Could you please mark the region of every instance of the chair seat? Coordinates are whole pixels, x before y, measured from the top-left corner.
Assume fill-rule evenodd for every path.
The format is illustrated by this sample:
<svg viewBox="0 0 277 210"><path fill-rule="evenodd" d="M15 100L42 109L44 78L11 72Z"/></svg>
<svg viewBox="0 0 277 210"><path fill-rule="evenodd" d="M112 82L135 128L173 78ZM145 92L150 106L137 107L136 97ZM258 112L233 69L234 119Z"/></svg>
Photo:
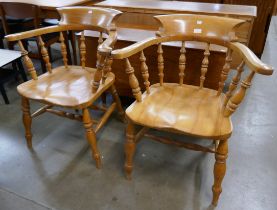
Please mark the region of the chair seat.
<svg viewBox="0 0 277 210"><path fill-rule="evenodd" d="M205 88L201 89L197 86L185 85L180 86L179 84L171 83L166 83L162 86L155 84L150 87L150 94L144 93L142 102L135 102L126 110L126 114L129 119L137 124L153 128L171 131L200 137L218 139L229 137L232 132L232 124L230 118L223 117L223 108L222 108L225 96L224 93L217 97L217 91Z"/></svg>
<svg viewBox="0 0 277 210"><path fill-rule="evenodd" d="M40 76L39 76L37 80L31 80L26 82L22 84L17 87L19 94L27 98L40 101L45 103L50 104L67 107L82 108L89 106L99 95L110 87L113 83L114 79L114 73L109 73L105 82L105 83L100 85L98 90L96 93L92 93L92 88L93 76L96 70L96 69L87 67L83 69L79 66L68 66L68 70L63 66L53 69L51 74L48 72Z"/></svg>

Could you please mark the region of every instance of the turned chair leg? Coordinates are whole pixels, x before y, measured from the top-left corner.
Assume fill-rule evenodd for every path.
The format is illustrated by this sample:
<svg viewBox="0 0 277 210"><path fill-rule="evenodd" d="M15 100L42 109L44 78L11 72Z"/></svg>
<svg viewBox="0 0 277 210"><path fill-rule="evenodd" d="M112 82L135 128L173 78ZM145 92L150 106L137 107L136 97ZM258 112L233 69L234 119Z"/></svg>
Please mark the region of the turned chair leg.
<svg viewBox="0 0 277 210"><path fill-rule="evenodd" d="M92 127L92 123L89 111L86 107L84 110L83 108L83 123L86 130L86 134L87 140L90 145L92 151L92 155L96 162L96 167L99 168L101 167L101 160L99 152L97 147L96 136L96 135Z"/></svg>
<svg viewBox="0 0 277 210"><path fill-rule="evenodd" d="M215 159L216 159L214 167L214 184L212 188L213 193L213 197L212 204L215 206L217 206L218 200L220 195L222 191L222 189L221 185L226 172L226 161L228 154L228 141L227 139L225 140L221 140L218 145L217 150L215 154Z"/></svg>
<svg viewBox="0 0 277 210"><path fill-rule="evenodd" d="M32 135L31 130L32 118L30 112L30 106L28 98L22 97L22 106L23 118L23 122L25 129L25 136L27 143L28 146L31 150L32 146Z"/></svg>
<svg viewBox="0 0 277 210"><path fill-rule="evenodd" d="M134 131L135 133L134 125L132 122L128 121L126 132L125 152L125 165L124 165L126 177L129 180L131 180L131 175L133 167L133 158L135 151L136 146L135 142L135 138Z"/></svg>
<svg viewBox="0 0 277 210"><path fill-rule="evenodd" d="M116 102L117 108L119 115L123 122L125 121L125 113L122 107L121 102L115 87L113 84L110 89L112 95L115 102Z"/></svg>

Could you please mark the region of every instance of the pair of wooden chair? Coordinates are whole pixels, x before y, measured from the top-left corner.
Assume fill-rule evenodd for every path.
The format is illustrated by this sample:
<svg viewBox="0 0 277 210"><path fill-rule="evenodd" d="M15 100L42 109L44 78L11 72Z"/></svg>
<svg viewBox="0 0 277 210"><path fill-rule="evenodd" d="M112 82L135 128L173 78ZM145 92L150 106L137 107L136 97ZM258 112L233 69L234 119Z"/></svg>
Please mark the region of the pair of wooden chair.
<svg viewBox="0 0 277 210"><path fill-rule="evenodd" d="M212 203L216 206L221 190L221 185L226 169L226 161L228 150L228 140L232 133L231 116L242 101L248 89L255 74L271 75L273 71L271 67L263 63L245 46L237 42L234 30L245 21L241 20L218 17L191 15L173 15L155 16L161 26L156 36L134 44L123 49L113 50L116 39L115 21L120 15L119 11L108 9L78 7L74 8L62 8L58 10L62 18L58 26L50 27L8 36L6 38L10 41L18 41L23 54L25 63L33 79L17 87L22 99L23 118L28 146L32 146L31 122L33 118L45 112L49 112L54 114L83 122L97 167L100 167L100 157L96 142L96 133L104 124L116 106L121 116L124 113L114 86L115 77L111 67L113 59L125 59L125 70L136 101L126 109L126 116L128 121L125 146L125 170L127 178L130 179L133 166L133 161L136 145L142 136L146 136L160 142L198 151L209 152L215 154L213 197ZM200 70L199 86L195 86L184 84L184 79L186 71L186 41L197 41L206 43ZM205 80L208 69L210 51L209 48L211 44L221 45L227 48L226 62L222 70L217 90L205 88ZM164 78L164 65L166 61L163 55L162 43L180 41L179 70L179 83L165 83ZM41 46L41 50L48 72L38 77L33 65L22 44L21 40L33 36L38 37ZM40 35L59 31L64 66L52 69L47 51ZM81 66L71 66L67 64L67 53L62 33L69 30L82 30L80 40L80 54ZM198 137L206 138L213 141L215 148L210 148L195 144L187 143L154 136L148 133L148 129L153 129ZM83 30L96 30L100 32L96 69L86 67L86 54L85 37ZM150 85L146 58L142 50L153 45L157 45L157 67L159 71L159 80L157 84ZM231 69L232 55L234 51L241 56L242 60L230 85L227 93L223 93L225 82ZM130 62L129 58L138 53L140 54L141 71L146 92L142 93L140 86ZM111 91L114 101L110 107L93 105L95 101L107 91ZM105 111L103 118L93 129L94 120L90 118L89 108L94 108ZM34 100L47 104L31 115L29 106L29 100ZM82 110L82 115L55 110L52 106L58 106ZM250 72L237 89L245 64L249 67ZM103 42L101 33L108 33L108 38ZM141 126L140 130L136 132L136 125Z"/></svg>

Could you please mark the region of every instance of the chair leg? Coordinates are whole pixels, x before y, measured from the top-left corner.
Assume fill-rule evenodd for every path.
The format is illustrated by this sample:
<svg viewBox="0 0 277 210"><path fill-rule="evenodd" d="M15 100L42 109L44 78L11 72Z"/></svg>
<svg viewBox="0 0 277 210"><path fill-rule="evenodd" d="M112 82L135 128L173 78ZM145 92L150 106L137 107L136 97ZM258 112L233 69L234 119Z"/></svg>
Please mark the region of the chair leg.
<svg viewBox="0 0 277 210"><path fill-rule="evenodd" d="M110 89L112 95L114 100L116 103L118 112L123 122L124 120L125 122L125 113L122 107L121 102L115 87L113 84Z"/></svg>
<svg viewBox="0 0 277 210"><path fill-rule="evenodd" d="M25 136L27 143L28 146L31 150L32 146L32 135L31 130L32 118L30 112L30 106L28 98L22 97L22 106L23 118L23 122L25 129Z"/></svg>
<svg viewBox="0 0 277 210"><path fill-rule="evenodd" d="M0 84L0 91L5 102L5 104L9 104L9 99L8 98L4 87L3 84Z"/></svg>
<svg viewBox="0 0 277 210"><path fill-rule="evenodd" d="M101 167L101 161L99 152L97 147L96 136L96 135L92 127L92 123L89 111L87 108L84 108L83 111L83 123L86 130L86 134L87 140L91 147L92 153L93 156L96 162L96 167L99 168Z"/></svg>
<svg viewBox="0 0 277 210"><path fill-rule="evenodd" d="M218 200L220 195L222 191L222 189L221 185L226 172L226 161L228 154L228 139L219 141L219 146L218 144L217 150L215 154L215 159L216 159L214 167L214 184L212 188L213 193L213 197L212 204L215 206L217 206Z"/></svg>
<svg viewBox="0 0 277 210"><path fill-rule="evenodd" d="M132 122L128 121L126 132L125 152L125 165L124 165L126 177L129 180L131 180L131 175L133 167L133 157L135 152L136 146L135 142L135 138L134 131L135 133L134 125Z"/></svg>

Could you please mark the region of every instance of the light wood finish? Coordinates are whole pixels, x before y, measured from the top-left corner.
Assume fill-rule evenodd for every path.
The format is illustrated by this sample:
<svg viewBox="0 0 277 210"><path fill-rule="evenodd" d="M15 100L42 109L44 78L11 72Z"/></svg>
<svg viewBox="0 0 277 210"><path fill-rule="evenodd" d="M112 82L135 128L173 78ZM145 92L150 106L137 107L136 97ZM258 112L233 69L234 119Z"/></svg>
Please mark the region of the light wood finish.
<svg viewBox="0 0 277 210"><path fill-rule="evenodd" d="M99 69L91 68L86 67L86 46L83 32L80 49L81 62L81 66L68 65L67 55L69 52L65 44L65 32L69 30L77 30L94 29L101 32L105 32L109 37L103 45L110 48L109 42L113 44L116 40L116 34L113 22L121 12L114 10L104 9L89 7L67 7L65 8L59 8L61 19L58 26L49 27L11 35L5 37L9 41L18 41L24 60L26 66L32 78L32 79L18 86L17 89L22 98L22 103L23 119L28 147L32 148L32 141L31 126L32 118L36 117L46 112L73 120L81 121L86 131L87 140L91 147L92 155L95 160L97 169L101 167L101 157L97 147L96 134L104 125L115 109L117 107L122 117L123 111L114 84L115 77L113 73L108 71L104 82L99 82L96 91L93 91L93 81L95 76ZM24 48L21 39L29 38L31 37L37 37L41 47L41 51L45 62L48 68L48 72L38 76L32 62L28 56L28 52ZM63 59L64 65L51 69L48 53L45 47L41 35L54 32L60 32L61 52ZM114 102L103 110L93 103L106 92L111 92ZM104 112L102 118L98 121L91 119L89 109L96 108ZM31 115L30 108L29 100L31 100L46 104ZM82 114L52 108L55 106L75 110L82 110ZM102 81L102 74L98 80ZM99 66L103 66L102 62Z"/></svg>
<svg viewBox="0 0 277 210"><path fill-rule="evenodd" d="M221 185L226 171L226 161L228 150L228 140L232 133L233 128L231 120L231 116L236 110L243 99L248 89L255 74L271 75L273 72L273 68L261 62L246 46L239 43L235 33L236 28L243 22L240 20L227 18L195 15L166 15L164 16L156 16L160 23L159 30L156 37L151 37L122 49L113 50L111 54L113 59L124 59L126 62L126 72L129 76L129 82L136 101L127 108L126 115L128 122L125 147L125 170L127 178L130 179L133 167L133 157L135 152L136 144L143 135L148 137L156 141L198 151L214 153L216 159L214 167L214 174L213 197L212 204L216 206L222 189ZM159 80L154 84L149 87L149 93L145 92L141 95L140 87L129 58L136 54L141 54L142 49L145 53L146 48L156 45L161 46L165 42L185 42L193 40L205 42L206 47L204 55L198 65L200 73L199 81L198 85L190 85L182 82L174 83L168 83L159 76ZM205 87L204 83L206 74L209 66L210 44L216 44L224 45L228 50L224 65L222 67L221 77L216 78L220 88L215 90ZM175 133L183 134L208 139L214 142L214 148L206 147L196 144L190 144L154 136L148 133L148 128ZM227 79L230 68L232 53L233 51L240 55L243 62L238 68L238 73L233 80L227 96L223 93L225 80ZM244 63L249 67L250 72L246 78L242 80L240 87L235 91L236 85L239 81ZM135 124L143 127L137 133L134 128ZM164 57L157 60L165 64L168 58ZM108 52L100 46L99 49L102 55ZM159 65L157 67L159 74L162 72ZM160 49L157 54L163 54ZM177 59L181 60L178 54ZM184 63L183 57L181 62Z"/></svg>
<svg viewBox="0 0 277 210"><path fill-rule="evenodd" d="M223 93L220 97L216 97L217 92L214 90L204 88L200 90L197 86L184 85L180 86L179 84L171 83L165 83L161 88L157 83L151 86L149 95L145 93L142 96L142 102L135 102L127 108L126 113L128 118L137 124L153 128L198 136L212 138L225 138L229 137L232 131L232 125L230 119L223 116L223 111L224 107L222 106L225 97Z"/></svg>

